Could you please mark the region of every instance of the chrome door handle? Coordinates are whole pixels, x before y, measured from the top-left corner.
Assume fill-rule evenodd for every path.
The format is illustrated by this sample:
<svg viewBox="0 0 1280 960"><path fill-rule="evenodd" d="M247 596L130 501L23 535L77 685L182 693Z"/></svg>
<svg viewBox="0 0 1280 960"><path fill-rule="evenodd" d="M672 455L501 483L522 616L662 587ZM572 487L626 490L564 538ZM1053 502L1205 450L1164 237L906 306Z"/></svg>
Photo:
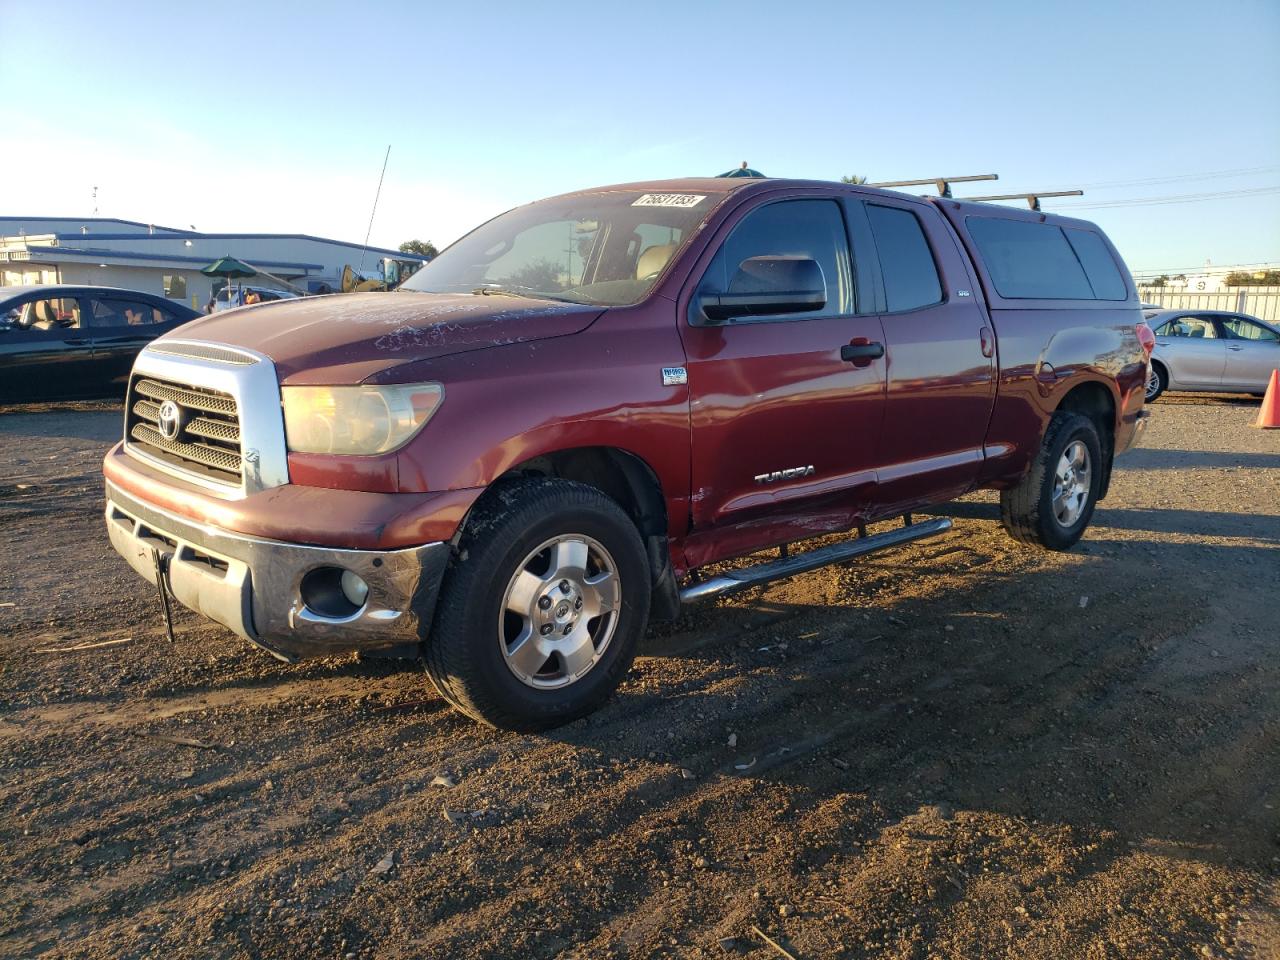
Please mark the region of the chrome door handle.
<svg viewBox="0 0 1280 960"><path fill-rule="evenodd" d="M1239 352L1244 348L1242 346L1230 345L1228 347L1229 350Z"/></svg>

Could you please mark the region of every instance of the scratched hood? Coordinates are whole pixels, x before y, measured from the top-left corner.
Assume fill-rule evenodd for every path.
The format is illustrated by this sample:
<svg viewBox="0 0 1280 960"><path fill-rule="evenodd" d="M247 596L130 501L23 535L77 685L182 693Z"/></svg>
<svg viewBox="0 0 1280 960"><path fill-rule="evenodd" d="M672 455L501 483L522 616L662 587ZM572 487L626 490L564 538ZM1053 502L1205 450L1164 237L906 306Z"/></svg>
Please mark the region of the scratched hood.
<svg viewBox="0 0 1280 960"><path fill-rule="evenodd" d="M191 339L245 347L266 355L275 363L281 383L355 384L392 366L495 346L569 335L585 330L603 311L598 307L501 296L395 292L344 294L277 301L218 313L187 323L164 339Z"/></svg>

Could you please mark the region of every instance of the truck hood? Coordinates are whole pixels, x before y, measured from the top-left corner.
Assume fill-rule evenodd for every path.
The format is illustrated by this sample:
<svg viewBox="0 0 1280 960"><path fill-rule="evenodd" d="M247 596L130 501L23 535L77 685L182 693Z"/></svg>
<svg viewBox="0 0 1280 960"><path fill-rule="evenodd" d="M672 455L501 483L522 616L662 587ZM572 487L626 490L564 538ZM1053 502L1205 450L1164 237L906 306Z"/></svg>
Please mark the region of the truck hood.
<svg viewBox="0 0 1280 960"><path fill-rule="evenodd" d="M390 367L495 346L570 335L584 330L604 312L599 307L502 296L400 292L332 295L274 302L234 309L192 321L162 339L206 341L249 348L272 359L282 384L355 384Z"/></svg>

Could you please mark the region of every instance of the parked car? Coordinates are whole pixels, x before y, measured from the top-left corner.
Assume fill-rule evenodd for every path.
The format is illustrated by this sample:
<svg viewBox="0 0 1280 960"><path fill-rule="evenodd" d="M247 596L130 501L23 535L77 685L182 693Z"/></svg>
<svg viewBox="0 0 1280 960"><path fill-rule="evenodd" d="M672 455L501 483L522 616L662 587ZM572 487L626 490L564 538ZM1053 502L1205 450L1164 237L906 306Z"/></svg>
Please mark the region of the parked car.
<svg viewBox="0 0 1280 960"><path fill-rule="evenodd" d="M124 395L133 360L146 344L201 314L182 304L146 293L116 288L67 285L42 285L0 289L0 401L85 398Z"/></svg>
<svg viewBox="0 0 1280 960"><path fill-rule="evenodd" d="M1280 328L1255 317L1232 312L1197 310L1163 310L1148 317L1146 321L1157 336L1146 389L1146 400L1151 403L1166 390L1251 393L1260 396L1266 390L1272 371L1280 368Z"/></svg>
<svg viewBox="0 0 1280 960"><path fill-rule="evenodd" d="M1114 456L1132 446L1142 425L1150 336L1128 270L1097 226L1057 215L831 183L756 179L690 179L595 189L522 206L484 224L429 262L396 291L263 304L205 318L143 350L134 368L122 440L105 458L106 521L112 544L143 578L284 660L354 650L423 656L435 686L451 704L487 724L524 730L557 725L597 708L625 675L648 619L675 617L682 605L945 532L952 521L911 514L978 488L1000 489L1003 524L1017 541L1059 551L1075 544L1107 490ZM707 576L702 569L763 550L901 515L903 526Z"/></svg>
<svg viewBox="0 0 1280 960"><path fill-rule="evenodd" d="M217 291L214 300L214 312L235 308L243 304L245 298L251 293L257 293L260 302L271 302L284 299L296 299L299 295L292 292L274 288L241 284L237 283L232 287L224 286Z"/></svg>

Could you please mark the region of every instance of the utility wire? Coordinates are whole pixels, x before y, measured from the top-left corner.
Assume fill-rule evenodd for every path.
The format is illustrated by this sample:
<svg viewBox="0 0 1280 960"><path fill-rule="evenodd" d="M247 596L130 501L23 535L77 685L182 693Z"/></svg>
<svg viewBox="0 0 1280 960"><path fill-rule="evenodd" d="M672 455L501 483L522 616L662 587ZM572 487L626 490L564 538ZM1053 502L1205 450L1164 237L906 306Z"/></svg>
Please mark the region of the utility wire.
<svg viewBox="0 0 1280 960"><path fill-rule="evenodd" d="M1202 263L1189 266L1167 267L1152 267L1132 268L1131 272L1135 274L1174 274L1206 269L1206 265ZM1218 271L1222 270L1269 269L1280 267L1280 260L1247 263L1227 264L1210 264L1208 268Z"/></svg>
<svg viewBox="0 0 1280 960"><path fill-rule="evenodd" d="M1280 170L1280 166L1266 166L1223 170L1159 176L1127 180L1118 180L1079 184L1073 184L1072 188L1093 189L1110 189L1128 186L1153 185L1169 183L1237 177L1274 172Z"/></svg>
<svg viewBox="0 0 1280 960"><path fill-rule="evenodd" d="M1120 200L1093 202L1070 202L1054 203L1054 208L1079 209L1096 209L1122 207L1175 204L1197 202L1239 197L1267 195L1280 192L1280 184L1230 191L1211 192L1196 194L1169 195L1146 198L1135 198Z"/></svg>

